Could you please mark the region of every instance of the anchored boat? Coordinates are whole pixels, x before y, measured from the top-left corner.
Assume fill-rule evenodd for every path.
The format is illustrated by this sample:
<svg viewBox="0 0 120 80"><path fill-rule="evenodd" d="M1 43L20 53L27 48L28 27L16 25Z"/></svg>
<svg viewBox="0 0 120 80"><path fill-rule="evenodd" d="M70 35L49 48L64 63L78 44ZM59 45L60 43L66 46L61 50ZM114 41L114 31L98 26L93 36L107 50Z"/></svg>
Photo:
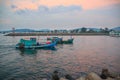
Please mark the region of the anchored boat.
<svg viewBox="0 0 120 80"><path fill-rule="evenodd" d="M50 40L54 42L55 40L57 44L72 44L74 39L75 38L66 39L68 40L63 40L62 38L56 37L50 37L46 39L49 40Z"/></svg>
<svg viewBox="0 0 120 80"><path fill-rule="evenodd" d="M69 44L73 43L73 39L74 40L72 37L71 39L65 40L62 41L63 44Z"/></svg>
<svg viewBox="0 0 120 80"><path fill-rule="evenodd" d="M56 44L56 41L52 42L40 43L36 41L36 38L30 38L30 40L20 39L20 41L17 45L16 43L16 48L20 49L24 48L25 49L34 49L47 48L54 48Z"/></svg>

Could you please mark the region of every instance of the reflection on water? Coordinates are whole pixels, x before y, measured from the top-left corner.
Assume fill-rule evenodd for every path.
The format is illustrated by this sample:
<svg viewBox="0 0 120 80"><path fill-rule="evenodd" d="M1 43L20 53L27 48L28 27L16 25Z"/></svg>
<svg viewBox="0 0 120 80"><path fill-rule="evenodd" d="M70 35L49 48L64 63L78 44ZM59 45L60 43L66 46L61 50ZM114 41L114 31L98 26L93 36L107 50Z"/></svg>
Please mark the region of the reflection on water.
<svg viewBox="0 0 120 80"><path fill-rule="evenodd" d="M22 56L24 56L24 54L33 55L31 54L36 54L37 52L37 50L29 49L19 49L21 53L19 54Z"/></svg>
<svg viewBox="0 0 120 80"><path fill-rule="evenodd" d="M39 49L16 49L20 51L20 55L22 56L27 55L35 55ZM44 48L41 50L50 51L56 51L57 49L53 47L54 48Z"/></svg>
<svg viewBox="0 0 120 80"><path fill-rule="evenodd" d="M89 72L93 71L99 73L100 73L102 68L107 68L112 72L119 73L120 71L119 69L120 65L119 59L120 55L120 42L119 44L120 38L116 38L107 36L74 36L74 43L72 44L68 44L64 45L64 44L57 45L55 49L26 49L18 50L20 49L15 49L15 45L19 40L19 39L24 37L14 37L2 36L0 35L1 39L0 37L0 80L7 80L13 78L17 80L39 80L42 78L49 78L51 77L51 73L55 70L57 70L60 72L60 76L62 76L67 73L71 74L75 78L81 75L86 75L87 72ZM45 40L46 37L44 36L42 37L41 37L40 41ZM67 38L69 37L65 37L63 38Z"/></svg>

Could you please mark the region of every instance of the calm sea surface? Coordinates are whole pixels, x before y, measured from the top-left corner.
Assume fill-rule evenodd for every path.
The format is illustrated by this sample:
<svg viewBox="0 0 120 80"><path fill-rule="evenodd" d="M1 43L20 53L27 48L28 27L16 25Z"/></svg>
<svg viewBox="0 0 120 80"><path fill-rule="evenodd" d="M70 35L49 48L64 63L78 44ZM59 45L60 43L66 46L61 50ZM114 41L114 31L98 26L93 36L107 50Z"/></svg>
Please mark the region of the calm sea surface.
<svg viewBox="0 0 120 80"><path fill-rule="evenodd" d="M73 36L74 38L74 42L73 44L65 45L57 45L55 50L49 50L51 49L43 50L45 49L29 50L21 50L15 49L15 44L18 43L19 39L22 38L30 38L26 36L18 37L14 37L4 36L0 34L0 80L7 80L15 78L13 79L17 80L40 80L40 78L49 78L51 77L51 73L55 70L57 70L60 72L60 76L64 76L63 75L68 73L74 77L75 78L76 78L87 73L92 71L97 73L100 74L102 68L107 68L112 72L116 73L120 73L120 36L119 38L115 37L103 36ZM43 42L48 37L44 36L40 36L39 39L39 41ZM69 36L63 36L64 40L65 39L69 38Z"/></svg>

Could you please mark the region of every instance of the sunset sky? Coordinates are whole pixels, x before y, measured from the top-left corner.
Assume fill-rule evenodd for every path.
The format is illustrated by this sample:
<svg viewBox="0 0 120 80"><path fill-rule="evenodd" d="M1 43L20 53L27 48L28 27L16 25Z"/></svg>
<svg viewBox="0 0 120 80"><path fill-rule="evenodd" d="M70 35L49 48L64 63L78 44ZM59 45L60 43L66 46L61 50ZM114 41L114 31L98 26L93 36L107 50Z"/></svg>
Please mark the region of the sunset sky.
<svg viewBox="0 0 120 80"><path fill-rule="evenodd" d="M120 26L120 0L0 0L0 30L9 30L13 28L13 27L17 29L23 28L36 29L34 30L47 29L70 29L84 27L95 27L99 28L102 27L102 28L106 27L111 28Z"/></svg>

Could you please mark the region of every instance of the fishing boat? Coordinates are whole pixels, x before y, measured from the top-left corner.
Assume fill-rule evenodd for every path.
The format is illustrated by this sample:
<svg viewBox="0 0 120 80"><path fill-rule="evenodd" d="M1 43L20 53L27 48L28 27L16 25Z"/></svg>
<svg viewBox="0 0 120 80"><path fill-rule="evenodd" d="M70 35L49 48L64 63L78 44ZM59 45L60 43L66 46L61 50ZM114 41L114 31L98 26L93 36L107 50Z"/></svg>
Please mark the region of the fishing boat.
<svg viewBox="0 0 120 80"><path fill-rule="evenodd" d="M68 40L63 40L62 38L56 37L49 37L51 38L47 38L47 40L56 41L57 44L72 44L74 39L75 38L66 39Z"/></svg>
<svg viewBox="0 0 120 80"><path fill-rule="evenodd" d="M63 38L57 37L47 37L47 40L58 40L59 38L59 40Z"/></svg>
<svg viewBox="0 0 120 80"><path fill-rule="evenodd" d="M74 39L75 38L70 38L72 39L64 40L61 42L64 44L72 44Z"/></svg>
<svg viewBox="0 0 120 80"><path fill-rule="evenodd" d="M52 42L56 41L57 44L62 42L62 38L56 37L47 37L48 42L49 41L53 41Z"/></svg>
<svg viewBox="0 0 120 80"><path fill-rule="evenodd" d="M56 41L52 42L50 42L40 43L36 41L36 38L30 38L30 40L20 39L20 41L17 45L16 43L16 48L20 49L24 49L22 48L27 49L34 49L47 48L54 48L56 44Z"/></svg>

